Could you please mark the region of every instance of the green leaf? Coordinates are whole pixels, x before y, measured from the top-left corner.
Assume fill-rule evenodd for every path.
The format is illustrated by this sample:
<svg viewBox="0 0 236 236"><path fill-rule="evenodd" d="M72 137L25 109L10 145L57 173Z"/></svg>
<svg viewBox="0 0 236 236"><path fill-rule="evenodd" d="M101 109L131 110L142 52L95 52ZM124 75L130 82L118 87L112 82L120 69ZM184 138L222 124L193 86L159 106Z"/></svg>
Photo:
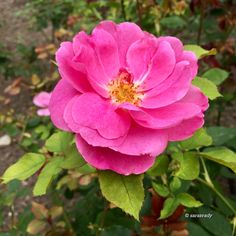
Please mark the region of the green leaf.
<svg viewBox="0 0 236 236"><path fill-rule="evenodd" d="M143 175L133 175L125 176L109 171L99 171L99 180L102 193L106 199L114 204L119 207L127 213L131 215L136 219L139 220L139 212L142 206L144 199L144 190L142 180L143 182Z"/></svg>
<svg viewBox="0 0 236 236"><path fill-rule="evenodd" d="M173 214L179 205L179 204L176 198L169 197L171 198L167 198L164 203L163 209L161 211L159 219L164 219L168 217Z"/></svg>
<svg viewBox="0 0 236 236"><path fill-rule="evenodd" d="M178 190L181 186L181 181L178 177L174 177L172 181L170 183L170 188L172 192L176 192L176 190Z"/></svg>
<svg viewBox="0 0 236 236"><path fill-rule="evenodd" d="M174 15L175 16L171 16L165 17L160 20L160 23L162 26L166 26L166 28L170 28L175 29L180 28L186 26L186 21L182 18L178 16Z"/></svg>
<svg viewBox="0 0 236 236"><path fill-rule="evenodd" d="M170 193L168 188L162 184L154 183L152 183L152 185L154 189L159 195L163 197L167 197Z"/></svg>
<svg viewBox="0 0 236 236"><path fill-rule="evenodd" d="M188 222L187 227L188 230L190 234L188 235L195 236L212 236L200 226L197 224L190 222Z"/></svg>
<svg viewBox="0 0 236 236"><path fill-rule="evenodd" d="M161 155L157 157L154 165L147 171L148 175L155 177L155 176L159 176L163 174L167 171L169 164L169 160L167 155Z"/></svg>
<svg viewBox="0 0 236 236"><path fill-rule="evenodd" d="M222 215L216 211L211 210L210 208L202 207L200 208L197 209L197 210L199 214L212 214L212 217L210 218L199 218L200 223L212 234L210 235L221 236L228 236L232 235L232 227L227 219Z"/></svg>
<svg viewBox="0 0 236 236"><path fill-rule="evenodd" d="M216 55L217 52L215 48L213 48L210 50L203 49L203 48L197 45L185 45L184 48L186 50L194 52L197 58L200 59L206 56L212 55Z"/></svg>
<svg viewBox="0 0 236 236"><path fill-rule="evenodd" d="M184 141L180 142L181 147L184 149L189 150L199 148L203 146L210 146L212 144L212 140L211 136L209 136L204 128L202 128L197 131L196 131L192 137Z"/></svg>
<svg viewBox="0 0 236 236"><path fill-rule="evenodd" d="M46 141L45 145L48 150L48 151L55 152L62 152L66 150L69 146L72 141L73 136L72 135L71 133L65 132L58 132L49 137L50 138Z"/></svg>
<svg viewBox="0 0 236 236"><path fill-rule="evenodd" d="M220 164L228 167L234 171L235 174L236 172L236 153L225 147L217 147L215 148L210 148L206 149L202 152L201 153L202 156L208 159L216 162Z"/></svg>
<svg viewBox="0 0 236 236"><path fill-rule="evenodd" d="M208 128L207 129L207 133L212 137L213 141L213 145L218 146L220 146L226 144L232 139L236 137L236 128L217 127L210 127Z"/></svg>
<svg viewBox="0 0 236 236"><path fill-rule="evenodd" d="M72 147L65 152L65 158L63 162L62 163L61 167L65 169L70 169L79 168L85 165L86 165L86 163L85 161L79 153L75 145L72 146Z"/></svg>
<svg viewBox="0 0 236 236"><path fill-rule="evenodd" d="M223 96L219 93L217 88L215 84L209 80L205 78L195 77L195 78L192 82L192 84L200 88L203 93L210 99L213 100L218 97L222 97Z"/></svg>
<svg viewBox="0 0 236 236"><path fill-rule="evenodd" d="M184 154L182 153L175 153L173 156L176 160L180 162L180 166L179 170L175 173L175 176L185 180L191 180L196 179L199 175L200 168L199 165L199 159L197 158L195 153L189 152L185 152Z"/></svg>
<svg viewBox="0 0 236 236"><path fill-rule="evenodd" d="M50 161L43 169L39 175L36 183L34 187L33 192L34 196L38 196L42 195L46 193L47 189L51 182L59 173L62 169L61 170L61 165L63 161L63 158L61 157L55 157L50 160Z"/></svg>
<svg viewBox="0 0 236 236"><path fill-rule="evenodd" d="M212 68L208 70L200 77L206 78L211 81L216 85L218 86L219 85L225 80L228 78L229 74L230 73L226 71L219 68Z"/></svg>
<svg viewBox="0 0 236 236"><path fill-rule="evenodd" d="M42 167L45 162L45 158L44 155L40 154L32 153L28 153L23 156L23 157L19 159L20 160L8 168L5 172L2 177L4 183L6 183L14 179L23 180L24 180L31 176L35 173Z"/></svg>
<svg viewBox="0 0 236 236"><path fill-rule="evenodd" d="M202 203L201 202L196 200L195 198L187 193L181 193L177 195L178 202L182 205L188 207L192 208L193 207L198 207L202 206Z"/></svg>

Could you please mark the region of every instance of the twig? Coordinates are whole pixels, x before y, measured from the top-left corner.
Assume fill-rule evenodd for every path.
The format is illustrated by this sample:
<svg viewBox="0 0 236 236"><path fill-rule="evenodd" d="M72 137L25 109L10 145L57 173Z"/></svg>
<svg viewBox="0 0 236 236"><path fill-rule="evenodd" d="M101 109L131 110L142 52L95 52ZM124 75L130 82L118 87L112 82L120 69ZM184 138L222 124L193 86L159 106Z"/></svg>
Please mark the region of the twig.
<svg viewBox="0 0 236 236"><path fill-rule="evenodd" d="M204 1L201 0L200 3L201 4L200 11L200 19L198 31L197 38L197 42L198 46L200 44L203 27L204 13L205 8L204 10Z"/></svg>
<svg viewBox="0 0 236 236"><path fill-rule="evenodd" d="M139 0L136 0L136 9L138 18L138 22L139 26L142 26L142 17L141 6Z"/></svg>
<svg viewBox="0 0 236 236"><path fill-rule="evenodd" d="M120 0L121 9L122 15L122 16L125 22L127 20L126 16L125 7L124 0Z"/></svg>

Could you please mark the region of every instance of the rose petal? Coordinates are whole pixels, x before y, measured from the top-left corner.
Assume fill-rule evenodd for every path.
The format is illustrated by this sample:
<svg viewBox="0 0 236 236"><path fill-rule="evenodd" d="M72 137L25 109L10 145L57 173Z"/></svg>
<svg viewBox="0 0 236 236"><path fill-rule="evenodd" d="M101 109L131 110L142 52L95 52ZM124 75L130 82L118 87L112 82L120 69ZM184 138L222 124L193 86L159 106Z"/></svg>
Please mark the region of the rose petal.
<svg viewBox="0 0 236 236"><path fill-rule="evenodd" d="M186 60L181 62L177 63L173 72L167 79L153 89L149 91L146 92L142 101L141 106L145 108L156 108L163 107L178 101L185 96L190 86L192 78L191 73L191 69L189 68L189 64Z"/></svg>
<svg viewBox="0 0 236 236"><path fill-rule="evenodd" d="M128 115L120 109L115 111L111 104L103 99L99 96L93 93L85 93L78 97L75 101L72 107L72 116L75 122L79 125L95 129L99 132L100 135L108 139L114 139L126 135L129 129L130 125L130 119Z"/></svg>
<svg viewBox="0 0 236 236"><path fill-rule="evenodd" d="M56 127L63 130L68 131L70 130L65 122L64 117L63 119L64 110L67 104L75 95L79 94L79 92L72 87L65 79L63 79L58 82L52 93L49 105L50 116L53 123Z"/></svg>
<svg viewBox="0 0 236 236"><path fill-rule="evenodd" d="M45 109L39 109L37 112L38 116L50 116L50 112L48 108L43 108Z"/></svg>
<svg viewBox="0 0 236 236"><path fill-rule="evenodd" d="M207 109L209 106L208 99L201 91L198 87L191 85L190 88L187 93L180 101L181 102L192 103L198 105L201 109L203 111L207 110Z"/></svg>
<svg viewBox="0 0 236 236"><path fill-rule="evenodd" d="M191 118L195 116L200 113L201 113L201 108L197 105L193 103L187 103L179 102L167 106L165 107L154 109L144 109L137 111L130 111L130 113L133 118L136 122L142 126L149 128L157 129L161 129L174 126L177 124L181 123L183 120Z"/></svg>
<svg viewBox="0 0 236 236"><path fill-rule="evenodd" d="M161 130L155 130L142 127L134 123L133 123L124 141L121 145L114 147L110 147L114 150L125 154L132 155L143 155L148 154L152 156L156 156L163 152L167 145L168 140L168 136L166 132Z"/></svg>
<svg viewBox="0 0 236 236"><path fill-rule="evenodd" d="M203 114L199 114L199 115L190 119L186 120L185 120L180 124L175 127L170 128L168 131L169 137L169 141L180 141L189 138L193 135L195 131L202 127L204 123Z"/></svg>
<svg viewBox="0 0 236 236"><path fill-rule="evenodd" d="M78 64L73 63L72 58L73 60L74 55L72 43L70 42L63 42L60 47L56 53L56 59L58 66L59 71L62 78L66 80L76 89L80 92L85 92L92 91L92 89L85 73L86 73L83 66Z"/></svg>
<svg viewBox="0 0 236 236"><path fill-rule="evenodd" d="M76 135L76 144L79 151L85 160L91 165L98 169L103 170L111 170L123 175L138 174L144 173L148 169L153 165L155 161L155 157L147 155L135 156L131 156L120 153L107 148L97 147L93 147L85 142L80 135Z"/></svg>
<svg viewBox="0 0 236 236"><path fill-rule="evenodd" d="M44 107L48 107L51 95L51 93L46 92L42 91L44 92L41 92L38 94L33 98L33 102L36 106L44 108Z"/></svg>

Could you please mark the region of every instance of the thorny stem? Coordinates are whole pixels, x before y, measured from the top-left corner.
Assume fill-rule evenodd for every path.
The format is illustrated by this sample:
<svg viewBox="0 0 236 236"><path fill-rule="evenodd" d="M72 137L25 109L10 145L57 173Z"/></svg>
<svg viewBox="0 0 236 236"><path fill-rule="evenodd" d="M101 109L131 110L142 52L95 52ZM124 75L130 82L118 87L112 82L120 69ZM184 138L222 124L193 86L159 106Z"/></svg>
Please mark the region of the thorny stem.
<svg viewBox="0 0 236 236"><path fill-rule="evenodd" d="M212 181L211 180L208 172L204 161L202 157L200 157L201 162L204 170L204 174L205 180L200 178L197 178L198 181L204 184L209 187L212 191L214 191L219 198L224 202L233 213L236 217L236 211L232 205L228 201L215 187Z"/></svg>

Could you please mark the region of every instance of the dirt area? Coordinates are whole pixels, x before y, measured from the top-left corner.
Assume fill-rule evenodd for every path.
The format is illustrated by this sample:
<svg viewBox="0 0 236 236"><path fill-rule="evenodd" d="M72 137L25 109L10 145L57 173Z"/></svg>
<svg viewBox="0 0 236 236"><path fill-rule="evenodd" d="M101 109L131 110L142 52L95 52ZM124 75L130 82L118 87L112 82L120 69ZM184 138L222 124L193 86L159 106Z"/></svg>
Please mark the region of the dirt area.
<svg viewBox="0 0 236 236"><path fill-rule="evenodd" d="M31 28L31 23L29 17L19 14L24 8L26 0L0 0L0 42L10 50L14 53L17 44L21 43L25 45L33 45L36 43L37 45L44 42L44 38L40 32L34 32ZM7 113L12 112L16 120L18 117L26 113L30 106L32 106L32 93L23 83L19 86L21 90L19 94L12 96L7 95L4 91L16 78L9 78L7 81L0 73L0 97L6 99L10 98L11 101L4 105L4 101L0 101L0 114L6 115ZM3 171L12 163L23 154L23 150L18 146L16 140L13 139L11 145L4 147L0 147L1 156L0 175L2 175ZM0 137L2 134L0 130Z"/></svg>

